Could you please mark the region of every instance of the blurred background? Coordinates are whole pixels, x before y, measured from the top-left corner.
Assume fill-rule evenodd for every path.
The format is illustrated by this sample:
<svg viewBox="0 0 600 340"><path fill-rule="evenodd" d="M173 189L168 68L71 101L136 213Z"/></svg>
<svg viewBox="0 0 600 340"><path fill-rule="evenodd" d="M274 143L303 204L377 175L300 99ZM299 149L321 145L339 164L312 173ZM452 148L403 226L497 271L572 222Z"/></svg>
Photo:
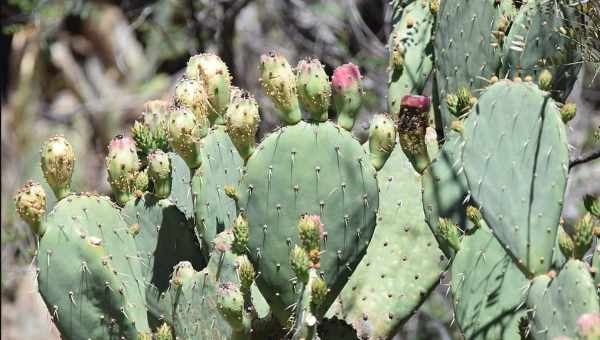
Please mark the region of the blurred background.
<svg viewBox="0 0 600 340"><path fill-rule="evenodd" d="M140 116L144 102L151 99L169 99L175 81L181 76L189 56L203 52L216 53L229 65L235 86L243 87L256 95L262 110L261 137L277 124L271 113L272 107L260 89L258 82L259 55L274 49L283 53L293 66L301 58L311 56L319 58L330 75L336 66L349 62L359 65L364 76L365 104L354 133L364 137L370 115L386 111L387 73L386 43L391 30L391 10L388 0L305 1L301 0L161 0L157 1L7 0L0 5L1 101L2 148L1 253L2 339L60 339L35 288L35 269L31 263L35 254L35 240L24 223L15 216L13 198L15 191L29 178L44 183L39 164L39 148L42 142L53 134L64 134L74 147L77 155L73 186L76 190L110 192L103 163L108 142L115 134L128 134L133 121ZM568 128L572 159L587 154L598 147L600 139L600 82L591 83L598 65L587 64L569 100L578 104L577 115ZM397 339L461 339L452 321L452 310L446 285L442 284L398 335ZM581 198L584 193L600 193L600 161L596 160L573 167L569 183L564 216L568 224L577 218L582 210Z"/></svg>

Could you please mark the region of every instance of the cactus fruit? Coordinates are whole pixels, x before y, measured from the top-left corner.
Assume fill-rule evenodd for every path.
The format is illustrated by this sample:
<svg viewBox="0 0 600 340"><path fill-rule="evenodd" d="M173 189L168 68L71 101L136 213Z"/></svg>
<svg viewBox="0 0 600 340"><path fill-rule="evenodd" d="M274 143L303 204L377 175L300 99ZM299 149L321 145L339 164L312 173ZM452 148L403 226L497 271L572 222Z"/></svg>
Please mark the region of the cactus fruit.
<svg viewBox="0 0 600 340"><path fill-rule="evenodd" d="M168 106L167 102L160 100L153 100L145 103L142 115L142 120L135 122L131 130L132 137L136 143L137 150L140 161L145 167L147 155L154 150L159 149L165 152L172 151L168 142L167 126L168 114Z"/></svg>
<svg viewBox="0 0 600 340"><path fill-rule="evenodd" d="M468 205L466 209L466 215L469 220L473 223L474 226L478 227L480 226L482 221L482 217L481 213L479 209L471 205Z"/></svg>
<svg viewBox="0 0 600 340"><path fill-rule="evenodd" d="M534 85L501 80L487 89L465 121L464 143L462 159L465 173L472 197L480 207L484 218L499 240L516 259L523 270L532 275L544 273L550 269L567 176L568 154L565 130L556 103ZM523 202L522 206L515 208L512 202Z"/></svg>
<svg viewBox="0 0 600 340"><path fill-rule="evenodd" d="M310 113L312 121L325 122L328 118L328 109L330 104L331 88L328 77L322 65L318 59L313 59L307 58L299 62L296 68L298 92L298 98L303 109Z"/></svg>
<svg viewBox="0 0 600 340"><path fill-rule="evenodd" d="M233 252L239 255L245 254L248 250L248 246L249 228L248 223L241 214L234 220L232 231L233 231L234 239L232 243L232 248Z"/></svg>
<svg viewBox="0 0 600 340"><path fill-rule="evenodd" d="M110 143L108 149L108 154L106 158L106 166L108 174L108 179L117 202L122 205L131 199L135 190L135 181L137 177L140 165L136 150L135 142L131 138L118 135Z"/></svg>
<svg viewBox="0 0 600 340"><path fill-rule="evenodd" d="M296 244L290 253L290 263L292 271L297 279L304 284L308 284L309 272L309 268L311 267L311 263L306 251L304 248L297 245Z"/></svg>
<svg viewBox="0 0 600 340"><path fill-rule="evenodd" d="M592 245L594 228L598 228L598 224L594 218L590 213L587 213L575 224L574 229L573 239L574 247L574 257L578 259L582 259Z"/></svg>
<svg viewBox="0 0 600 340"><path fill-rule="evenodd" d="M172 147L192 170L198 168L202 162L200 139L202 138L202 130L204 129L192 111L183 107L171 109L168 126L169 142Z"/></svg>
<svg viewBox="0 0 600 340"><path fill-rule="evenodd" d="M135 191L134 193L136 196L144 192L148 189L149 184L149 180L147 168L143 170L138 172L137 176L136 177L134 187L135 187Z"/></svg>
<svg viewBox="0 0 600 340"><path fill-rule="evenodd" d="M396 141L396 129L394 125L394 121L386 114L379 114L372 117L369 133L369 149L371 157L371 162L376 170L380 170L383 166L394 149Z"/></svg>
<svg viewBox="0 0 600 340"><path fill-rule="evenodd" d="M72 175L74 170L75 156L72 146L63 136L54 136L47 140L42 147L41 152L41 167L46 181L52 189L57 199L59 200L67 196L70 192L70 184Z"/></svg>
<svg viewBox="0 0 600 340"><path fill-rule="evenodd" d="M414 1L404 9L401 20L395 24L388 43L390 53L389 70L388 109L395 117L400 111L401 100L405 95L416 94L421 94L433 68L433 58L432 37L435 15L431 10L427 1Z"/></svg>
<svg viewBox="0 0 600 340"><path fill-rule="evenodd" d="M176 106L180 108L185 108L191 111L195 116L199 129L198 134L200 138L204 137L207 134L209 125L208 120L207 95L205 87L201 81L183 78L176 85L173 99Z"/></svg>
<svg viewBox="0 0 600 340"><path fill-rule="evenodd" d="M250 320L244 309L244 303L242 294L239 288L234 284L230 282L225 283L221 283L217 289L216 297L217 308L226 321L230 324L235 331L243 331L251 327Z"/></svg>
<svg viewBox="0 0 600 340"><path fill-rule="evenodd" d="M245 91L241 90L237 95L233 97L225 115L225 125L232 142L234 144L240 155L244 160L248 159L254 151L255 145L255 136L259 126L260 120L258 104L252 95Z"/></svg>
<svg viewBox="0 0 600 340"><path fill-rule="evenodd" d="M576 113L576 104L570 102L563 105L560 110L560 114L563 122L567 123L570 121L575 117Z"/></svg>
<svg viewBox="0 0 600 340"><path fill-rule="evenodd" d="M148 166L147 170L149 178L152 180L155 197L162 199L170 196L172 184L172 179L171 175L172 171L171 166L171 161L168 155L161 150L154 150L148 157Z"/></svg>
<svg viewBox="0 0 600 340"><path fill-rule="evenodd" d="M204 53L193 56L189 59L186 71L186 76L190 79L200 81L205 89L206 99L204 105L207 110L208 118L212 124L222 124L224 115L230 102L231 84L231 77L227 65L216 55L209 53Z"/></svg>
<svg viewBox="0 0 600 340"><path fill-rule="evenodd" d="M573 258L574 256L574 252L575 246L573 240L569 234L567 234L562 227L559 228L558 235L558 239L559 247L563 255L567 258Z"/></svg>
<svg viewBox="0 0 600 340"><path fill-rule="evenodd" d="M45 191L41 185L32 181L28 181L23 187L19 189L15 196L15 202L16 210L19 215L30 227L35 235L42 237L45 231L45 225L42 221L46 211L47 200Z"/></svg>
<svg viewBox="0 0 600 340"><path fill-rule="evenodd" d="M585 195L584 198L584 205L587 211L597 218L600 218L600 197L591 195Z"/></svg>
<svg viewBox="0 0 600 340"><path fill-rule="evenodd" d="M350 131L354 125L356 117L362 104L362 97L363 93L361 75L358 67L352 63L348 63L340 66L335 69L331 80L331 85L333 93L333 100L338 116L338 124L343 128Z"/></svg>
<svg viewBox="0 0 600 340"><path fill-rule="evenodd" d="M425 140L426 129L428 124L428 114L430 107L431 99L424 96L408 95L402 98L398 122L398 131L400 144L404 152L415 168L417 172L422 173L429 164L430 160L427 151Z"/></svg>
<svg viewBox="0 0 600 340"><path fill-rule="evenodd" d="M260 83L266 94L270 97L278 111L278 116L281 122L285 124L294 124L301 120L302 116L299 107L296 78L290 65L283 55L275 52L270 52L261 56L259 69L260 73Z"/></svg>
<svg viewBox="0 0 600 340"><path fill-rule="evenodd" d="M451 222L446 219L440 218L438 224L438 230L441 236L453 249L456 253L460 248L460 235L459 230L457 225Z"/></svg>

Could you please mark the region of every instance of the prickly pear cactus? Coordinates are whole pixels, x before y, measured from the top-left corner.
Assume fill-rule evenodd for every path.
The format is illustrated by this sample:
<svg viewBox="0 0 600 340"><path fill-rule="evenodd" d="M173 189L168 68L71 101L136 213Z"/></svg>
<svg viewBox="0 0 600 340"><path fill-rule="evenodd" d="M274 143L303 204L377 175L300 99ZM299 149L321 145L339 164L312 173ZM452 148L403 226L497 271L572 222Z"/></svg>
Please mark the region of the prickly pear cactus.
<svg viewBox="0 0 600 340"><path fill-rule="evenodd" d="M577 321L582 315L590 313L600 315L600 302L587 264L578 260L569 260L557 275L553 272L549 275L540 275L534 279L528 293L527 304L530 309L531 329L530 334L535 339L554 339L560 336L576 337L577 333Z"/></svg>
<svg viewBox="0 0 600 340"><path fill-rule="evenodd" d="M521 339L518 326L521 318L527 316L524 305L525 295L525 290L528 285L527 279L515 265L510 257L504 250L484 222L480 227L469 234L465 235L461 243L460 249L456 254L452 263L451 270L452 279L451 284L452 295L456 320L466 339Z"/></svg>
<svg viewBox="0 0 600 340"><path fill-rule="evenodd" d="M126 223L122 218L117 207L106 197L89 194L78 194L64 197L48 215L45 222L46 230L39 243L37 260L39 289L51 315L63 336L68 339L107 339L124 337L130 339L137 339L138 333L150 331L146 316L145 289L145 280L143 274L143 260L138 256L135 242Z"/></svg>
<svg viewBox="0 0 600 340"><path fill-rule="evenodd" d="M447 266L447 261L437 246L435 239L425 223L420 195L421 185L421 176L416 172L398 145L392 153L385 166L378 174L380 201L376 229L366 254L328 313L346 321L353 326L360 339L388 339L394 336L401 326L429 295L430 291L438 284L441 274Z"/></svg>
<svg viewBox="0 0 600 340"><path fill-rule="evenodd" d="M546 273L552 264L553 250L559 222L567 176L568 154L565 128L556 105L547 93L530 84L502 81L489 87L469 114L464 124L463 166L472 197L480 207L483 216L500 241L515 258L519 266L530 275Z"/></svg>

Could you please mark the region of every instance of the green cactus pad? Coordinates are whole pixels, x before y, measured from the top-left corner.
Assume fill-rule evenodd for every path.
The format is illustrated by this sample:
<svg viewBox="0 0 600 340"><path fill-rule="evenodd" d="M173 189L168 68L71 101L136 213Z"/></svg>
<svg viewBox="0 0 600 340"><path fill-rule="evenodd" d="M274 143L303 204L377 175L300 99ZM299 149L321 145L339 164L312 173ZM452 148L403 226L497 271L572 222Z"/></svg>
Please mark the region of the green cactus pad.
<svg viewBox="0 0 600 340"><path fill-rule="evenodd" d="M389 65L390 71L388 97L388 109L394 118L400 110L401 100L403 96L411 94L421 94L433 68L433 58L432 33L434 21L434 16L430 10L429 3L425 1L414 1L404 9L401 20L395 25L389 40L390 58Z"/></svg>
<svg viewBox="0 0 600 340"><path fill-rule="evenodd" d="M442 127L445 133L450 129L452 121L457 118L449 111L445 98L450 94L455 94L460 88L465 87L472 93L476 95L478 90L488 85L487 80L496 74L501 62L500 43L491 31L497 31L502 24L506 22L505 18L513 17L513 0L446 0L441 2L436 21L437 25L436 34L434 41L436 62L436 80L439 87L440 110Z"/></svg>
<svg viewBox="0 0 600 340"><path fill-rule="evenodd" d="M596 245L593 251L592 260L592 269L594 281L594 284L595 282L597 293L598 291L600 295L600 241L597 237L596 240Z"/></svg>
<svg viewBox="0 0 600 340"><path fill-rule="evenodd" d="M473 227L472 223L467 219L466 212L466 205L468 202L468 186L462 169L461 154L461 143L463 142L460 134L454 131L450 131L442 148L429 166L425 171L423 175L423 191L422 198L426 221L439 242L440 247L446 256L453 257L454 251L447 241L442 238L438 230L439 219L444 218L448 219L459 226L463 230L467 230Z"/></svg>
<svg viewBox="0 0 600 340"><path fill-rule="evenodd" d="M453 261L451 269L452 277L451 286L456 320L466 339L489 339L520 340L518 329L518 324L521 317L526 316L524 305L525 297L525 289L528 284L527 279L514 264L501 245L495 238L487 225L483 221L480 227L471 234L465 236Z"/></svg>
<svg viewBox="0 0 600 340"><path fill-rule="evenodd" d="M194 234L194 226L176 206L168 199L160 200L151 194L147 194L139 199L129 201L123 209L122 214L126 222L133 234L139 257L142 261L143 273L145 277L145 283L154 286L160 292L166 291L169 286L169 280L172 274L174 266L181 261L188 261L198 270L204 267L204 260L199 243ZM147 299L151 311L158 320L164 312L157 306L155 301Z"/></svg>
<svg viewBox="0 0 600 340"><path fill-rule="evenodd" d="M228 186L238 189L243 165L243 160L227 134L223 126L216 125L203 140L202 153L202 166L197 170L192 179L192 193L195 198L194 207L197 228L199 233L208 245L217 234L232 226L237 214L235 201L226 196L224 189Z"/></svg>
<svg viewBox="0 0 600 340"><path fill-rule="evenodd" d="M46 231L39 244L37 262L39 270L38 281L40 291L52 316L64 339L116 339L122 336L128 339L136 339L138 332L149 332L146 314L144 278L142 272L143 261L138 257L134 240L118 210L108 198L89 194L67 196L58 202L46 221Z"/></svg>
<svg viewBox="0 0 600 340"><path fill-rule="evenodd" d="M328 312L328 316L334 316L345 320L354 327L359 338L378 339L387 339L393 337L402 325L422 303L439 281L440 276L447 264L444 256L437 246L435 238L425 223L420 195L421 179L398 145L378 175L380 194L380 203L376 229L366 254L335 302Z"/></svg>
<svg viewBox="0 0 600 340"><path fill-rule="evenodd" d="M552 264L553 252L562 206L569 162L565 129L557 106L547 94L531 84L502 81L489 87L465 120L464 131L463 165L472 196L480 207L484 218L499 240L514 257L522 270L534 275L547 272Z"/></svg>
<svg viewBox="0 0 600 340"><path fill-rule="evenodd" d="M284 324L292 310L286 309L296 301L298 292L294 292L293 280L294 276L287 259L294 244L300 244L297 224L302 214L319 215L326 234L321 243L320 273L331 290L323 306L323 313L340 291L365 251L375 226L375 214L379 203L374 169L371 165L368 155L350 133L330 122L314 124L301 122L296 125L285 127L267 137L248 161L247 170L243 188L240 192L240 207L245 209L250 227L249 256L259 273L257 284L270 305L277 319Z"/></svg>
<svg viewBox="0 0 600 340"><path fill-rule="evenodd" d="M574 26L582 25L581 20L569 4L558 1L540 0L530 0L525 2L515 17L503 46L503 64L501 77L507 74L510 79L516 76L523 78L530 76L536 81L543 70L549 70L552 75L550 90L554 98L561 101L565 100L569 94L577 78L581 64L575 41L566 34Z"/></svg>
<svg viewBox="0 0 600 340"><path fill-rule="evenodd" d="M562 336L575 337L577 333L577 321L581 315L588 313L600 313L600 302L586 263L576 260L569 260L555 278L551 279L548 275L540 275L534 279L528 293L527 304L530 309L531 325L531 334L535 340L550 340Z"/></svg>
<svg viewBox="0 0 600 340"><path fill-rule="evenodd" d="M190 169L182 158L174 152L170 152L169 154L171 162L171 173L172 181L171 192L169 198L178 208L182 212L185 214L188 219L194 217L194 208L191 185L191 180Z"/></svg>

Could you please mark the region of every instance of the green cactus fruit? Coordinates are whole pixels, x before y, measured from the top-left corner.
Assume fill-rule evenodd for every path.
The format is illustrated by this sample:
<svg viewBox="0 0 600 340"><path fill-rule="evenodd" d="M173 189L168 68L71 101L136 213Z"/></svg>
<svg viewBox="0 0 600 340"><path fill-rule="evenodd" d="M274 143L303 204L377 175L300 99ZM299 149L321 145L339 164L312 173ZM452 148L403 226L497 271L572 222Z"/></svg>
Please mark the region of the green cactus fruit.
<svg viewBox="0 0 600 340"><path fill-rule="evenodd" d="M169 136L169 142L172 147L186 163L190 169L196 169L202 164L201 141L201 132L203 129L193 113L189 110L185 108L173 108L170 113L168 128Z"/></svg>
<svg viewBox="0 0 600 340"><path fill-rule="evenodd" d="M295 245L290 254L290 263L292 271L297 279L304 284L308 283L309 274L309 270L312 265L307 253L304 248L297 245Z"/></svg>
<svg viewBox="0 0 600 340"><path fill-rule="evenodd" d="M380 170L383 166L394 149L396 141L396 130L394 122L387 114L377 114L371 119L369 134L369 148L372 164L376 170Z"/></svg>
<svg viewBox="0 0 600 340"><path fill-rule="evenodd" d="M351 63L347 63L336 68L331 79L331 83L333 99L334 104L338 115L337 119L338 125L349 131L353 128L357 114L359 113L362 103L363 90L362 85L362 77L359 68L355 65Z"/></svg>
<svg viewBox="0 0 600 340"><path fill-rule="evenodd" d="M167 323L163 323L162 326L160 326L156 332L156 340L173 340L173 337L171 328Z"/></svg>
<svg viewBox="0 0 600 340"><path fill-rule="evenodd" d="M201 81L183 78L176 85L173 100L175 105L180 108L184 108L192 112L196 119L199 131L198 132L199 136L203 137L207 134L209 125L208 114L208 108L206 107L207 99L207 94L203 84Z"/></svg>
<svg viewBox="0 0 600 340"><path fill-rule="evenodd" d="M45 225L42 221L45 215L47 202L46 194L42 186L35 182L30 180L22 187L18 190L15 196L15 202L16 210L19 215L30 227L35 235L42 237L45 232Z"/></svg>
<svg viewBox="0 0 600 340"><path fill-rule="evenodd" d="M578 331L577 322L582 316L589 313L600 314L600 302L586 263L571 258L557 275L553 272L535 277L528 291L527 304L529 308L532 328L531 334L535 340L550 340L560 336L575 337Z"/></svg>
<svg viewBox="0 0 600 340"><path fill-rule="evenodd" d="M430 97L410 95L408 95L402 98L399 116L398 125L399 142L405 154L411 161L417 172L422 173L430 163L425 142L425 136L428 123L428 117L431 101Z"/></svg>
<svg viewBox="0 0 600 340"><path fill-rule="evenodd" d="M311 282L311 290L310 295L311 293L311 310L315 311L319 309L320 307L325 301L328 290L326 283L321 278L317 277Z"/></svg>
<svg viewBox="0 0 600 340"><path fill-rule="evenodd" d="M231 326L236 331L238 331L251 328L250 321L244 310L244 303L242 294L239 288L233 283L227 282L220 284L217 290L217 308L223 317Z"/></svg>
<svg viewBox="0 0 600 340"><path fill-rule="evenodd" d="M45 178L48 184L52 189L57 199L60 200L70 194L70 184L72 175L74 170L75 156L72 146L63 136L58 135L52 137L45 142L41 149L41 167Z"/></svg>
<svg viewBox="0 0 600 340"><path fill-rule="evenodd" d="M481 226L465 236L451 266L451 282L452 298L454 306L454 316L466 339L479 340L520 340L519 331L519 321L526 316L526 309L523 305L525 289L529 283L527 279L504 250L484 221L481 221Z"/></svg>
<svg viewBox="0 0 600 340"><path fill-rule="evenodd" d="M136 121L131 129L131 133L132 137L136 143L138 156L145 167L148 154L154 150L159 149L165 152L172 151L168 142L167 124L168 116L168 106L167 102L160 100L153 100L145 103L142 115L143 117L142 121Z"/></svg>
<svg viewBox="0 0 600 340"><path fill-rule="evenodd" d="M546 91L550 91L552 88L552 82L553 78L552 74L549 70L545 69L540 72L540 73L538 77L538 85L541 90Z"/></svg>
<svg viewBox="0 0 600 340"><path fill-rule="evenodd" d="M131 138L118 135L110 142L108 149L108 154L106 158L106 166L108 174L108 179L117 203L122 205L131 199L135 190L135 181L137 177L139 168L139 160L137 155L135 142Z"/></svg>
<svg viewBox="0 0 600 340"><path fill-rule="evenodd" d="M593 216L589 213L587 213L575 224L574 229L573 239L574 245L574 257L578 259L582 259L592 245L594 228L600 227Z"/></svg>
<svg viewBox="0 0 600 340"><path fill-rule="evenodd" d="M301 120L302 116L299 106L297 89L296 78L290 65L283 55L275 52L268 52L270 53L261 55L259 71L260 71L260 83L267 96L268 95L279 112L277 112L279 120L285 124L295 124Z"/></svg>
<svg viewBox="0 0 600 340"><path fill-rule="evenodd" d="M136 339L139 332L150 332L147 320L144 278L142 272L142 262L138 256L135 242L117 207L106 197L88 194L70 195L58 202L45 221L46 231L40 240L36 262L39 269L38 286L41 294L55 323L64 339L100 339L119 338Z"/></svg>
<svg viewBox="0 0 600 340"><path fill-rule="evenodd" d="M474 99L471 95L470 90L466 87L462 87L458 89L457 94L448 94L446 98L446 102L449 112L453 114L454 116L459 117L463 115L469 111L473 105Z"/></svg>
<svg viewBox="0 0 600 340"><path fill-rule="evenodd" d="M148 175L152 181L153 185L154 193L157 197L161 199L169 197L172 185L172 176L171 161L169 155L161 150L154 150L148 157Z"/></svg>
<svg viewBox="0 0 600 340"><path fill-rule="evenodd" d="M468 186L461 163L462 154L461 150L463 141L461 135L454 131L448 131L444 145L423 175L423 206L427 223L438 241L440 248L448 258L454 257L454 251L447 241L441 237L438 227L439 218L446 218L456 224L463 230L468 230L474 227L471 221L467 218L466 205L469 201Z"/></svg>
<svg viewBox="0 0 600 340"><path fill-rule="evenodd" d="M558 236L558 240L559 248L564 256L568 259L573 258L574 256L574 252L575 246L573 240L570 235L565 232L562 226L560 228L559 226Z"/></svg>
<svg viewBox="0 0 600 340"><path fill-rule="evenodd" d="M249 227L248 223L244 217L240 214L234 221L232 230L233 230L234 239L232 244L232 248L233 252L239 255L246 254L248 250Z"/></svg>
<svg viewBox="0 0 600 340"><path fill-rule="evenodd" d="M239 200L239 194L237 190L234 186L228 185L227 184L224 188L224 191L225 195L236 202L240 201Z"/></svg>
<svg viewBox="0 0 600 340"><path fill-rule="evenodd" d="M560 110L560 113L562 120L565 124L572 120L575 117L576 113L576 104L571 102L568 102L563 105Z"/></svg>
<svg viewBox="0 0 600 340"><path fill-rule="evenodd" d="M474 226L479 227L481 223L482 219L482 217L481 213L479 209L471 205L468 205L466 209L466 215L469 220L473 223Z"/></svg>
<svg viewBox="0 0 600 340"><path fill-rule="evenodd" d="M134 186L136 195L141 192L141 193L145 192L148 188L149 182L149 180L147 168L143 170L138 172L138 173L135 180Z"/></svg>
<svg viewBox="0 0 600 340"><path fill-rule="evenodd" d="M591 195L585 195L584 198L584 205L587 211L597 218L600 218L600 197Z"/></svg>
<svg viewBox="0 0 600 340"><path fill-rule="evenodd" d="M305 215L300 218L298 225L298 231L299 237L303 246L307 253L320 249L320 242L326 234L324 226L320 219L320 216L316 215Z"/></svg>
<svg viewBox="0 0 600 340"><path fill-rule="evenodd" d="M246 91L241 90L233 97L225 115L225 125L233 143L241 156L245 161L254 153L256 133L260 123L259 107L254 97Z"/></svg>
<svg viewBox="0 0 600 340"><path fill-rule="evenodd" d="M457 225L446 219L440 218L438 224L438 230L441 236L454 250L456 253L460 248L460 233Z"/></svg>
<svg viewBox="0 0 600 340"><path fill-rule="evenodd" d="M330 104L331 88L328 77L321 63L318 59L308 58L300 61L296 68L296 77L298 89L298 98L304 110L310 113L312 121L325 122L328 118L328 109Z"/></svg>
<svg viewBox="0 0 600 340"><path fill-rule="evenodd" d="M271 306L274 315L279 322L285 323L291 312L287 307L298 300L298 295L290 279L294 274L286 259L294 244L299 244L298 221L302 215L318 215L326 230L323 234L321 253L315 248L310 254L313 260L319 259L318 274L324 279L331 291L322 307L323 311L331 304L364 254L375 227L375 213L379 203L375 173L366 152L350 133L331 122L313 123L300 122L295 125L285 127L266 137L246 164L247 173L243 178L243 188L240 192L240 209L244 209L250 226L249 257L257 270L262 273L257 278L257 285ZM322 315L314 315L318 319Z"/></svg>
<svg viewBox="0 0 600 340"><path fill-rule="evenodd" d="M428 1L412 1L409 5L403 9L400 21L394 24L393 29L388 41L389 55L388 70L389 74L388 83L389 87L387 100L389 112L395 117L400 110L401 99L406 95L413 94L421 94L433 68L433 45L432 38L435 15L430 9Z"/></svg>
<svg viewBox="0 0 600 340"><path fill-rule="evenodd" d="M246 256L240 256L237 261L238 269L238 275L240 282L240 288L242 292L249 292L251 287L254 282L256 275L256 273L252 264Z"/></svg>
<svg viewBox="0 0 600 340"><path fill-rule="evenodd" d="M480 208L484 218L499 240L514 257L520 267L530 275L545 273L550 269L566 184L569 160L565 127L561 120L557 104L535 85L504 80L489 87L481 97L464 122L464 144L462 158L465 173L472 197ZM515 208L513 202L521 202L520 208Z"/></svg>
<svg viewBox="0 0 600 340"><path fill-rule="evenodd" d="M208 117L211 123L216 124L223 124L222 118L228 108L230 102L231 84L231 78L229 70L227 66L217 55L209 53L203 53L190 57L186 70L186 76L191 79L200 80L205 88L208 100L206 104L208 111Z"/></svg>
<svg viewBox="0 0 600 340"><path fill-rule="evenodd" d="M390 157L378 175L378 184L380 195L380 202L377 218L377 225L365 256L356 268L350 279L326 315L328 319L340 319L354 327L354 338L365 339L388 339L393 337L438 284L442 273L448 265L425 221L420 192L422 177L414 171L412 165L399 147L394 149Z"/></svg>
<svg viewBox="0 0 600 340"><path fill-rule="evenodd" d="M226 187L233 189L241 195L240 179L243 169L243 160L226 132L226 127L216 124L202 141L202 166L195 171L192 180L192 196L194 200L194 210L197 230L206 244L208 250L212 241L217 234L232 226L235 219L238 215L237 208L238 203L226 195L224 191Z"/></svg>

